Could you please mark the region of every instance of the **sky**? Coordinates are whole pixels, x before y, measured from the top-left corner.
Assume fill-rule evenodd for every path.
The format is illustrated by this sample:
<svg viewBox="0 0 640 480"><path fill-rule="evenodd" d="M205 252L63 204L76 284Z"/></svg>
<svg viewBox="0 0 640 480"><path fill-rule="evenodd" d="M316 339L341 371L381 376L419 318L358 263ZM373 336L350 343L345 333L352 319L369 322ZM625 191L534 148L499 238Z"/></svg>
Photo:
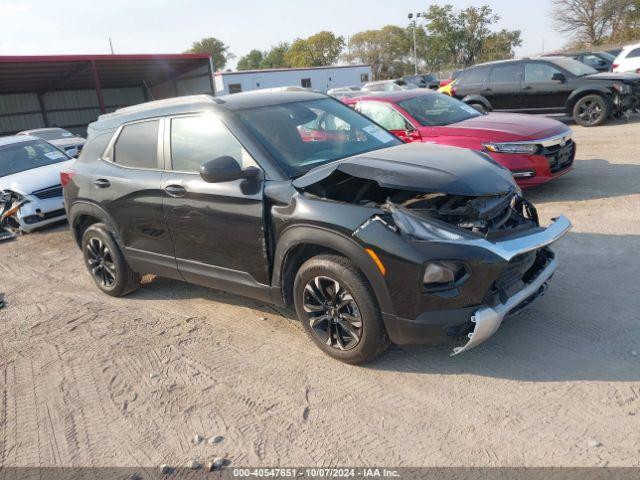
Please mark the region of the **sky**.
<svg viewBox="0 0 640 480"><path fill-rule="evenodd" d="M399 2L388 0L323 0L306 3L300 0L170 0L0 0L0 55L109 54L109 37L113 43L115 53L179 53L189 48L192 42L212 35L225 42L237 58L227 66L233 68L238 58L254 48L265 50L278 42L307 37L322 30L329 30L346 37L363 30L379 28L387 24L407 25L407 13L427 10L427 5L452 3L456 8L489 4L501 18L496 28L521 29L524 44L515 52L519 56L542 53L561 48L567 40L552 30L551 0L459 0L431 1L406 0Z"/></svg>

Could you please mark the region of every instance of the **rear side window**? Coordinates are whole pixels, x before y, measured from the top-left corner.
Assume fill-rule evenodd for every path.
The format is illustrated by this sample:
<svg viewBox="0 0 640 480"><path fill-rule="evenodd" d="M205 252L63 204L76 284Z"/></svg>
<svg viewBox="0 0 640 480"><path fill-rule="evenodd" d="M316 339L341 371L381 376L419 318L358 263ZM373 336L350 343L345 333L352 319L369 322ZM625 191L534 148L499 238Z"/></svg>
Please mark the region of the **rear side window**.
<svg viewBox="0 0 640 480"><path fill-rule="evenodd" d="M640 48L636 48L636 49L631 50L628 54L626 58L635 58L640 57Z"/></svg>
<svg viewBox="0 0 640 480"><path fill-rule="evenodd" d="M488 79L488 69L484 68L477 68L460 73L461 77L457 82L462 85L481 84L485 83Z"/></svg>
<svg viewBox="0 0 640 480"><path fill-rule="evenodd" d="M492 69L490 77L490 83L514 83L519 81L518 76L518 65L504 65L500 66L496 66Z"/></svg>
<svg viewBox="0 0 640 480"><path fill-rule="evenodd" d="M171 157L173 170L184 172L198 172L200 167L206 162L222 156L229 156L235 159L242 167L255 166L254 162L238 141L229 131L219 118L212 114L199 115L201 116L178 117L171 120Z"/></svg>
<svg viewBox="0 0 640 480"><path fill-rule="evenodd" d="M158 169L157 151L158 147L158 140L159 120L153 120L131 124L124 126L115 144L113 158L114 163L124 166L133 168Z"/></svg>

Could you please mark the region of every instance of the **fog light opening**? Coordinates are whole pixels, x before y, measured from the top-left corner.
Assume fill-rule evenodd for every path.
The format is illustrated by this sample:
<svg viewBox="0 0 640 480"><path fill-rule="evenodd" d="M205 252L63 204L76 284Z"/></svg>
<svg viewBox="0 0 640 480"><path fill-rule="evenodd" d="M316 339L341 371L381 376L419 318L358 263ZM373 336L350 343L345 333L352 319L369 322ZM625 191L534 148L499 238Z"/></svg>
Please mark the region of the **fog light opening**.
<svg viewBox="0 0 640 480"><path fill-rule="evenodd" d="M454 262L433 262L426 264L423 276L423 283L426 288L451 288L457 284L466 277L467 273L466 268L461 264Z"/></svg>

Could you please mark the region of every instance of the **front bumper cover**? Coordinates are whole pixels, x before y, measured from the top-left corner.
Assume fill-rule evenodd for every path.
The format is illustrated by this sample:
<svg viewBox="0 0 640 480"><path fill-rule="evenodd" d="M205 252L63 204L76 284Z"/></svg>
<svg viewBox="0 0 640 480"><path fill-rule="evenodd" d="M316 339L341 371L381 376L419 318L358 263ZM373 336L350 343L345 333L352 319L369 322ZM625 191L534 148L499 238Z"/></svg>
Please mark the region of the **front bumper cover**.
<svg viewBox="0 0 640 480"><path fill-rule="evenodd" d="M463 346L455 348L452 355L456 355L472 349L482 343L490 337L497 331L505 317L524 303L531 298L537 296L545 289L546 283L551 277L557 268L557 261L554 257L545 268L541 271L537 277L521 290L510 298L504 303L491 307L483 307L477 310L471 318L471 322L475 325L473 331L468 334L469 341Z"/></svg>

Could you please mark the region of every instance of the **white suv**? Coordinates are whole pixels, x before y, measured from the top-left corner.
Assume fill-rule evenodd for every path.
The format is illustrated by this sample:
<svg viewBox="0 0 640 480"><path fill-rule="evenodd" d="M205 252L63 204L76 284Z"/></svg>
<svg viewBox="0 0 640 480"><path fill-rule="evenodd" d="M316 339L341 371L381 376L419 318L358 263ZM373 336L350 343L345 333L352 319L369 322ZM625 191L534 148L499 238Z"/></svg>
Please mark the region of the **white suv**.
<svg viewBox="0 0 640 480"><path fill-rule="evenodd" d="M623 48L613 63L612 67L614 72L622 73L627 72L640 73L640 42L639 44L630 45Z"/></svg>

